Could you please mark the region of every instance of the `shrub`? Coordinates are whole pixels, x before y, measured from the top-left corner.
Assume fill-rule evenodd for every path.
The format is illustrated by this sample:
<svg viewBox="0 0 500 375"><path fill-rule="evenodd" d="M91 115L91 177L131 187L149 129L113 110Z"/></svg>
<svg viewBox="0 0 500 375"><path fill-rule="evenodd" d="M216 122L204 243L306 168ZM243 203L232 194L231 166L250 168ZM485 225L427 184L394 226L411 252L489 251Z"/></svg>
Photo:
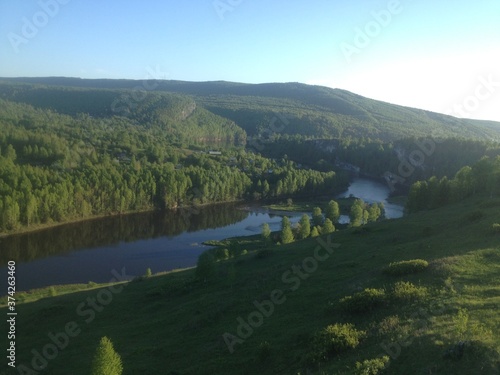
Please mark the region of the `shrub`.
<svg viewBox="0 0 500 375"><path fill-rule="evenodd" d="M123 371L123 368L120 356L114 350L112 342L106 337L103 337L100 342L93 360L91 374L94 375L121 375Z"/></svg>
<svg viewBox="0 0 500 375"><path fill-rule="evenodd" d="M386 301L386 295L384 289L372 289L368 288L363 291L356 293L351 296L347 296L339 300L340 306L343 311L350 313L360 313L367 312L372 310Z"/></svg>
<svg viewBox="0 0 500 375"><path fill-rule="evenodd" d="M145 277L151 277L152 275L152 273L151 268L147 268L145 275Z"/></svg>
<svg viewBox="0 0 500 375"><path fill-rule="evenodd" d="M226 248L219 248L221 247L214 249L214 256L217 261L222 260L226 260L230 258L230 253L228 249Z"/></svg>
<svg viewBox="0 0 500 375"><path fill-rule="evenodd" d="M49 290L49 296L53 297L56 296L57 296L57 292L55 288L54 287L50 287Z"/></svg>
<svg viewBox="0 0 500 375"><path fill-rule="evenodd" d="M416 259L414 260L402 261L390 263L388 267L384 269L384 273L393 276L399 276L411 274L421 272L425 270L428 266L428 262L424 260L420 259Z"/></svg>
<svg viewBox="0 0 500 375"><path fill-rule="evenodd" d="M395 299L402 300L408 302L424 298L427 294L427 288L421 287L416 286L410 282L401 282L396 283L393 290L393 294L392 294Z"/></svg>
<svg viewBox="0 0 500 375"><path fill-rule="evenodd" d="M394 316L389 316L385 318L379 323L378 328L378 333L382 335L389 334L391 334L395 332L399 329L401 323L399 317L396 315L392 315Z"/></svg>
<svg viewBox="0 0 500 375"><path fill-rule="evenodd" d="M326 360L337 354L347 350L356 348L360 342L366 335L365 331L356 330L353 324L336 324L328 326L316 334L313 340L313 349L314 347L313 357L317 360Z"/></svg>
<svg viewBox="0 0 500 375"><path fill-rule="evenodd" d="M379 374L385 370L388 366L390 360L388 356L384 356L369 360L365 360L361 363L362 362L356 362L356 368L355 375L375 375Z"/></svg>
<svg viewBox="0 0 500 375"><path fill-rule="evenodd" d="M498 223L494 223L492 226L492 230L494 234L500 234L500 224Z"/></svg>

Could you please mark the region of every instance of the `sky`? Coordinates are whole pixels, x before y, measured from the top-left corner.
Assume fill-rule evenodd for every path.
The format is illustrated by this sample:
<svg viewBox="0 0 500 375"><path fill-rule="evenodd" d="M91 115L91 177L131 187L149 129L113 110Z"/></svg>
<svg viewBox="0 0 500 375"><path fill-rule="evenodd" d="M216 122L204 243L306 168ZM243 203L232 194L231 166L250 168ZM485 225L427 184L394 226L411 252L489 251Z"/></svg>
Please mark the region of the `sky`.
<svg viewBox="0 0 500 375"><path fill-rule="evenodd" d="M221 80L250 83L279 82L299 82L344 89L377 100L469 118L500 121L500 0L482 0L474 2L468 0L350 0L189 0L0 0L0 77L37 76L62 76L88 78L169 79L195 81Z"/></svg>

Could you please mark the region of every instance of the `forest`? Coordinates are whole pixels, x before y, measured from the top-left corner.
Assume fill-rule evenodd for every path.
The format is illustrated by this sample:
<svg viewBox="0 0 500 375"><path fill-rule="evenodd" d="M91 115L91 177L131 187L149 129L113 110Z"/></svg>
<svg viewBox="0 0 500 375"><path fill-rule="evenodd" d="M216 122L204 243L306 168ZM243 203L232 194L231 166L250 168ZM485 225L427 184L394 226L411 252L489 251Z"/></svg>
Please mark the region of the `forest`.
<svg viewBox="0 0 500 375"><path fill-rule="evenodd" d="M35 108L29 105L0 100L0 229L5 232L38 224L67 221L101 215L233 201L245 199L257 200L311 194L331 194L341 190L349 183L346 175L300 168L292 161L285 159L269 159L244 149L239 144L244 132L234 131L223 122L212 122L211 126L225 136L223 142L210 142L205 136L206 129L198 125L212 116L194 118L190 116L176 122L177 126L186 126L184 138L178 137L165 129L167 121L130 118L123 116L96 118L88 114L64 115L49 109ZM213 147L223 150L211 155L207 152Z"/></svg>
<svg viewBox="0 0 500 375"><path fill-rule="evenodd" d="M463 176L463 166L476 164L483 156L494 160L500 153L500 125L490 122L460 119L371 100L345 91L298 84L248 85L224 82L193 83L176 81L157 81L154 90L134 89L135 81L111 80L37 79L0 79L0 232L10 232L40 224L77 220L97 216L243 200L253 201L306 196L332 195L345 189L350 178L345 166L369 176L380 178L390 172L405 193L416 181L432 179L413 188L408 210L413 211L442 204L436 197L424 204L413 196L427 196L439 186L445 191L456 186L450 176ZM411 172L401 177L402 166ZM415 151L424 157L415 160ZM424 148L431 142L432 150Z"/></svg>
<svg viewBox="0 0 500 375"><path fill-rule="evenodd" d="M415 182L412 186L409 193L407 204L407 211L411 213L429 209L433 209L461 201L472 196L486 196L490 198L497 197L500 193L500 155L495 158L485 157L471 166L466 166L462 168L450 179L446 176L440 179L434 176L426 180Z"/></svg>

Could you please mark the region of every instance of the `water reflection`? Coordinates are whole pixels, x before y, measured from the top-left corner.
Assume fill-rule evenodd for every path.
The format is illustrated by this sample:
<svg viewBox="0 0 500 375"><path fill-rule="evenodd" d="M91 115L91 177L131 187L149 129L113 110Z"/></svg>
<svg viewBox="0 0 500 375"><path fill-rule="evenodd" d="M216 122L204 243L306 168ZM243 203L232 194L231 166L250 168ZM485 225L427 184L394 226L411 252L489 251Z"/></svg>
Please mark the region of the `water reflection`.
<svg viewBox="0 0 500 375"><path fill-rule="evenodd" d="M10 259L19 262L27 262L56 255L62 255L76 250L115 245L121 242L132 242L142 239L165 237L174 237L186 232L194 232L199 230L226 226L240 221L248 217L248 212L236 209L235 204L202 207L195 210L155 212L135 214L91 220L77 223L64 225L39 231L0 239L0 265L5 266Z"/></svg>
<svg viewBox="0 0 500 375"><path fill-rule="evenodd" d="M376 203L380 202L384 203L386 216L388 218L399 218L403 216L404 207L403 206L390 203L387 200L390 194L390 190L388 186L372 179L364 178L354 178L347 191L339 195L338 198L344 198L352 196L362 199L368 203ZM348 216L342 216L340 221L345 223L350 221Z"/></svg>

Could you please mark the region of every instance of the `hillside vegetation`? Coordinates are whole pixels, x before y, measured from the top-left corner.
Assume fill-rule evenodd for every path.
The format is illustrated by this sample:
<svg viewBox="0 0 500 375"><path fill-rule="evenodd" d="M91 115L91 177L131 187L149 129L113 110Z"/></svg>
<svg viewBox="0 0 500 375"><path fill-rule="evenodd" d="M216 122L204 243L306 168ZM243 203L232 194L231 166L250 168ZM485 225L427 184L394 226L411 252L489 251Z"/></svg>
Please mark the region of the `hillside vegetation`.
<svg viewBox="0 0 500 375"><path fill-rule="evenodd" d="M34 351L40 353L51 340L47 334L63 332L68 322L75 322L80 330L54 359L48 360L44 373L86 375L101 337L108 337L123 360L124 374L151 373L180 374L426 374L498 374L500 363L499 319L500 293L500 252L498 234L493 228L500 220L499 212L500 202L497 198L477 197L455 205L411 215L402 219L383 221L281 246L264 245L258 237L237 239L225 244L236 257L215 263L211 271L196 278L194 269L143 278L116 287L89 285L58 287L19 294L18 315L18 341L19 364L30 366Z"/></svg>
<svg viewBox="0 0 500 375"><path fill-rule="evenodd" d="M297 134L305 136L333 138L367 138L389 141L409 137L465 137L485 140L500 139L500 124L493 122L460 119L432 112L395 105L366 98L343 90L297 83L282 83L248 84L225 82L191 82L158 80L146 85L155 91L182 94L194 98L197 104L224 118L231 120L250 135L255 135L269 127L273 118L278 112L288 120L281 132L285 134ZM50 107L54 98L50 95L40 98L40 85L49 85L67 87L73 89L78 88L125 89L136 93L130 96L129 102L137 102L133 98L141 98L147 91L142 81L63 78L1 78L4 84L0 86L0 93L13 100L35 105ZM111 111L109 107L104 107L105 100L99 103L95 109L83 104L78 111L96 115ZM15 90L11 88L12 83L25 83L29 86L16 85ZM108 96L108 102L110 94L98 94Z"/></svg>

